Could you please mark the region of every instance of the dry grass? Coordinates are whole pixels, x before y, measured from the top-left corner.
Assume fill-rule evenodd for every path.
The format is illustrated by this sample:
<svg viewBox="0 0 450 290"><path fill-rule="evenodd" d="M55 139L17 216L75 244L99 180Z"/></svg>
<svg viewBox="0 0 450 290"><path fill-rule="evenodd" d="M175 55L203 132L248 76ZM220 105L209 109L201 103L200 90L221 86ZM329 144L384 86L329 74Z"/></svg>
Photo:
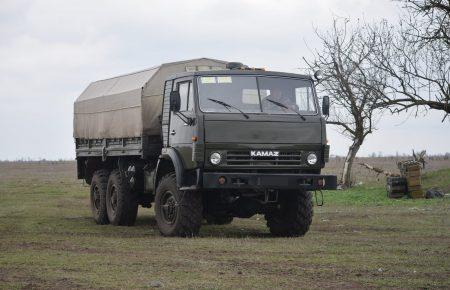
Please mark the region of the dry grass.
<svg viewBox="0 0 450 290"><path fill-rule="evenodd" d="M316 207L312 229L304 238L273 238L269 236L263 218L259 216L248 219L238 219L228 226L202 226L201 237L188 239L161 237L157 230L152 209L140 209L137 225L133 227L98 226L91 221L88 205L88 189L75 177L75 162L57 162L53 163L0 163L0 288L7 289L126 288L151 288L160 284L168 289L215 289L282 288L286 289L307 288L450 288L450 241L449 198L429 200L390 200L386 198L382 182L377 184L370 173L362 179L362 172L357 176L367 184L346 191L326 192L325 207ZM424 180L427 186L437 184L450 190L450 169L428 173ZM328 170L340 167L332 161Z"/></svg>

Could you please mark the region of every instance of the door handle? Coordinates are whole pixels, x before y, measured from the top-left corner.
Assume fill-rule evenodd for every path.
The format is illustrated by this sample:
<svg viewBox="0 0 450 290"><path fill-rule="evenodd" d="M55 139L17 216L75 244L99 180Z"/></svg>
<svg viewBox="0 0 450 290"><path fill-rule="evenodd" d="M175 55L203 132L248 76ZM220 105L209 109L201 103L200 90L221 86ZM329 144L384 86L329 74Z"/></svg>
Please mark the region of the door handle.
<svg viewBox="0 0 450 290"><path fill-rule="evenodd" d="M175 135L176 133L175 129L174 131L173 129L170 133L170 135Z"/></svg>

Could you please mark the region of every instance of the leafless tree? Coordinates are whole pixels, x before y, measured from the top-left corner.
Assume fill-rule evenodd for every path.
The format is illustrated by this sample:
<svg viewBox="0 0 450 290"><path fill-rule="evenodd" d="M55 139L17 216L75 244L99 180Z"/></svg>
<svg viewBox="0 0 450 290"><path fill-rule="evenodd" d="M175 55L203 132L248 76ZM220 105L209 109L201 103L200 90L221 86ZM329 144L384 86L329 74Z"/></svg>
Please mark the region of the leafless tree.
<svg viewBox="0 0 450 290"><path fill-rule="evenodd" d="M351 186L351 175L353 162L357 153L367 136L373 132L376 119L378 114L375 109L378 101L384 97L383 93L385 89L386 77L384 72L371 65L370 59L377 46L378 34L376 27L368 27L360 23L352 26L348 19L335 19L331 30L323 33L316 30L317 37L321 40L321 49L313 51L313 60L309 61L304 59L311 70L322 69L323 75L319 88L330 95L332 110L328 123L339 127L344 135L348 137L352 142L345 159L341 182L345 186Z"/></svg>
<svg viewBox="0 0 450 290"><path fill-rule="evenodd" d="M382 70L389 75L386 83L389 93L385 94L379 106L388 107L393 113L415 109L416 116L420 109L430 109L442 111L444 115L442 122L450 113L450 0L402 0L405 13L397 27L385 27L384 32L377 35L377 48L371 59L372 65L378 69Z"/></svg>
<svg viewBox="0 0 450 290"><path fill-rule="evenodd" d="M406 19L402 20L406 26L408 34L412 35L417 42L422 45L427 43L438 42L443 42L450 48L450 0L399 0L403 4L403 8L407 11Z"/></svg>

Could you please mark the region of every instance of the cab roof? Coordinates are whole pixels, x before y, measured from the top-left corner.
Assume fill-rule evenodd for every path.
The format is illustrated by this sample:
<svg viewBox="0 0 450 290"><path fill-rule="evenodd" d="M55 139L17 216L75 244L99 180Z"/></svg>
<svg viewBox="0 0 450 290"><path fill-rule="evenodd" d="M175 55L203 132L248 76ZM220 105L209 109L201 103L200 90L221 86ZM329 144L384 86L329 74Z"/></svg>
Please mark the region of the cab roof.
<svg viewBox="0 0 450 290"><path fill-rule="evenodd" d="M169 77L169 79L173 79L185 77L190 76L194 76L217 75L245 75L266 76L275 76L284 77L299 78L304 79L313 80L311 76L309 75L290 73L285 72L269 71L264 70L260 69L234 69L230 70L225 70L203 71L184 72L174 74Z"/></svg>

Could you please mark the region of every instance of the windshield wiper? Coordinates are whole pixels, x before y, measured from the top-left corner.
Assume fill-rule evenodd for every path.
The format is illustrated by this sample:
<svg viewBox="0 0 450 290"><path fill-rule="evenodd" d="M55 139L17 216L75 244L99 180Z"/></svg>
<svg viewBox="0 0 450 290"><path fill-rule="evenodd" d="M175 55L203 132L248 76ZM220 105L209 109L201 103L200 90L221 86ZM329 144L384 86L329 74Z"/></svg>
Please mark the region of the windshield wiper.
<svg viewBox="0 0 450 290"><path fill-rule="evenodd" d="M290 110L294 112L299 116L300 116L303 121L305 121L306 120L304 116L300 114L297 110L293 110L295 109L289 107L282 103L266 98L265 100L266 100L280 107Z"/></svg>
<svg viewBox="0 0 450 290"><path fill-rule="evenodd" d="M230 111L229 108L233 108L240 112L246 119L249 119L249 116L241 110L238 108L234 106L219 100L214 99L210 98L207 99L209 100L216 103L223 105L225 107Z"/></svg>

